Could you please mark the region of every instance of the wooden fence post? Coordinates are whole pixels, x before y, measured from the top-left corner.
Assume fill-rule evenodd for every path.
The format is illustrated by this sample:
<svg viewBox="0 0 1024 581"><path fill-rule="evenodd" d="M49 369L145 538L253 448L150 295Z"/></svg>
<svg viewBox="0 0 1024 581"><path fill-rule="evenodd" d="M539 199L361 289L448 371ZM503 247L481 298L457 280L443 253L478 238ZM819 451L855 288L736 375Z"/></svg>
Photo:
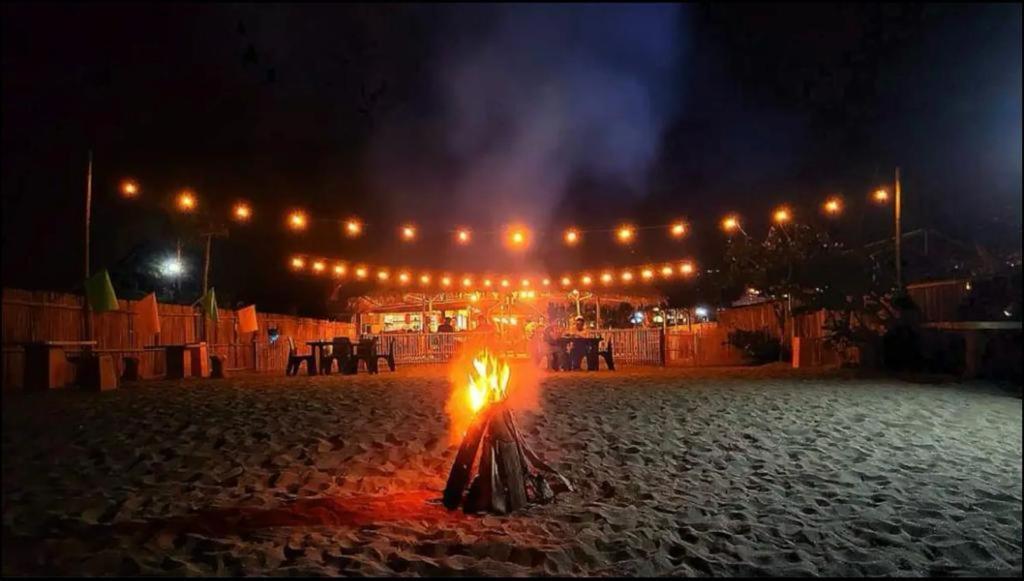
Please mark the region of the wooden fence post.
<svg viewBox="0 0 1024 581"><path fill-rule="evenodd" d="M660 366L666 366L666 337L664 329L658 329L659 337L659 352Z"/></svg>

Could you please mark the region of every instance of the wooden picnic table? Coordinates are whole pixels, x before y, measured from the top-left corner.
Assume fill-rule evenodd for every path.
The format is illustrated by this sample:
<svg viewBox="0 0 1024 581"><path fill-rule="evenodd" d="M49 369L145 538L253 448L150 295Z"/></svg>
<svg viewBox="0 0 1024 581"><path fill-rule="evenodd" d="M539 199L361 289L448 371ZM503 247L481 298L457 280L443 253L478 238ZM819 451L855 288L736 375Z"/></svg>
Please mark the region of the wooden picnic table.
<svg viewBox="0 0 1024 581"><path fill-rule="evenodd" d="M983 357L987 340L986 334L994 332L1020 332L1022 328L1022 321L957 321L955 322L940 322L924 323L922 327L958 333L963 335L965 342L965 367L962 377L968 379L977 377L981 370Z"/></svg>
<svg viewBox="0 0 1024 581"><path fill-rule="evenodd" d="M25 390L47 390L65 386L75 382L75 369L72 363L68 358L66 352L70 348L77 348L81 351L89 351L97 345L97 341L33 341L21 343L25 353L23 369L23 385Z"/></svg>
<svg viewBox="0 0 1024 581"><path fill-rule="evenodd" d="M154 350L161 349L165 352L166 379L182 379L186 377L206 377L209 372L209 362L207 345L204 341L196 343L166 344L149 346L145 348Z"/></svg>
<svg viewBox="0 0 1024 581"><path fill-rule="evenodd" d="M325 358L324 353L325 348L333 345L333 341L321 340L317 340L315 341L307 341L306 344L311 347L314 355L314 375L320 373L324 373L323 363Z"/></svg>

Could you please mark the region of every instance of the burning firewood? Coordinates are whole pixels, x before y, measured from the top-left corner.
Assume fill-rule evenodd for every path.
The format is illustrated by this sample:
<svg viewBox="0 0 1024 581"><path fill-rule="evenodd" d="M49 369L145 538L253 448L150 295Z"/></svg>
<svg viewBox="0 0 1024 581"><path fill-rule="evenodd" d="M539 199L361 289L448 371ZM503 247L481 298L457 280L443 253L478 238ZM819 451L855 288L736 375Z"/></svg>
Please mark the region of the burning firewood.
<svg viewBox="0 0 1024 581"><path fill-rule="evenodd" d="M470 375L469 396L476 413L461 442L444 491L443 503L450 510L455 510L461 504L465 512L488 512L504 514L516 511L531 502L545 503L553 499L556 491L573 491L571 483L543 460L529 447L516 425L513 412L505 403L511 373L507 363L493 356L485 349L473 360L473 371ZM556 478L556 485L553 489L542 472Z"/></svg>

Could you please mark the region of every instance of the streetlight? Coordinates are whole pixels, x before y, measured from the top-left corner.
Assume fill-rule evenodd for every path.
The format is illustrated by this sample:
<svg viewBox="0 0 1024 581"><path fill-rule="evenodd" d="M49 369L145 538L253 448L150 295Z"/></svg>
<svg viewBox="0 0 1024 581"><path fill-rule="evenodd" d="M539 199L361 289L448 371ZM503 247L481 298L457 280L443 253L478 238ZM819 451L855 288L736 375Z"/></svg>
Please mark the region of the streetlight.
<svg viewBox="0 0 1024 581"><path fill-rule="evenodd" d="M176 257L170 257L163 261L161 265L161 272L166 276L176 278L183 274L184 270L184 265L180 258Z"/></svg>
<svg viewBox="0 0 1024 581"><path fill-rule="evenodd" d="M467 228L459 228L456 233L456 240L459 244L464 245L468 244L471 240L472 235L471 231Z"/></svg>
<svg viewBox="0 0 1024 581"><path fill-rule="evenodd" d="M901 292L903 288L902 281L901 236L901 191L900 170L898 166L895 169L894 192L895 196L894 207L894 243L895 259L896 281L897 289ZM873 198L875 202L882 204L888 203L889 199L889 193L883 188L879 188L873 194Z"/></svg>

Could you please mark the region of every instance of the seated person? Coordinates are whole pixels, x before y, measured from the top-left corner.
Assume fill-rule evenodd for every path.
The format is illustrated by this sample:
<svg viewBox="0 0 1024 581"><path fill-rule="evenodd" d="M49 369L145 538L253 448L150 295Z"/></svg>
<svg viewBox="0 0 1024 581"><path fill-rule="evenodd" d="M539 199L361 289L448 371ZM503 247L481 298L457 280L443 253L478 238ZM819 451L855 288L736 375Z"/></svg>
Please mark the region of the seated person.
<svg viewBox="0 0 1024 581"><path fill-rule="evenodd" d="M456 332L452 324L452 317L445 317L443 324L439 325L437 331L439 333L449 333Z"/></svg>

